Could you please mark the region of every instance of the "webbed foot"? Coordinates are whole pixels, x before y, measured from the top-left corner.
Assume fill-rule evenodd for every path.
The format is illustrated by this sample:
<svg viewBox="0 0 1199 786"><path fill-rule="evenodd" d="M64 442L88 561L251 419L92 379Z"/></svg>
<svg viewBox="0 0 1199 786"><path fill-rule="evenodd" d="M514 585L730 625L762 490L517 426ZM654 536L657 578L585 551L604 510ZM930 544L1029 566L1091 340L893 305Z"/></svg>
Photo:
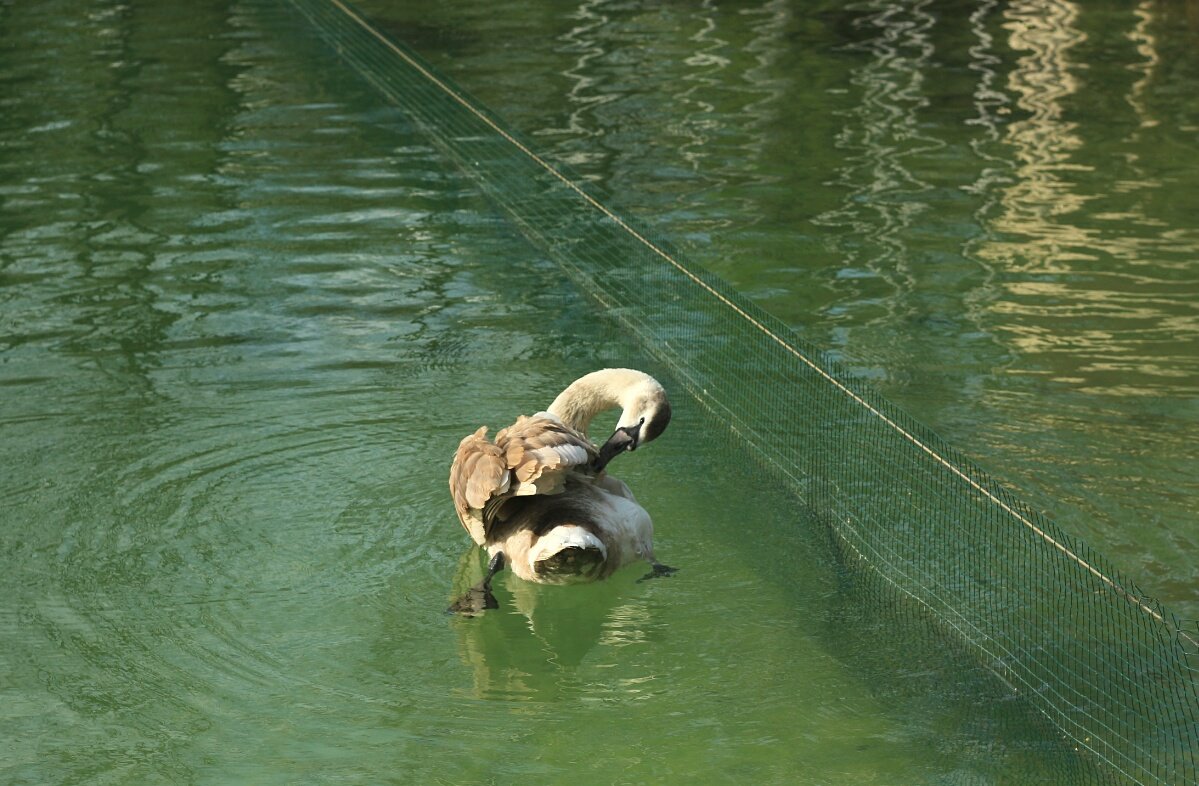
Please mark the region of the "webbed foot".
<svg viewBox="0 0 1199 786"><path fill-rule="evenodd" d="M454 601L446 610L447 613L475 616L488 609L498 609L499 605L491 589L491 580L496 573L503 569L505 562L503 552L497 552L489 562L487 573L483 580Z"/></svg>
<svg viewBox="0 0 1199 786"><path fill-rule="evenodd" d="M450 614L460 614L466 616L475 616L488 609L495 609L499 607L498 602L489 587L478 585L471 588L465 593L454 601L445 611Z"/></svg>
<svg viewBox="0 0 1199 786"><path fill-rule="evenodd" d="M678 569L653 561L651 571L637 580L637 584L650 579L662 577L667 577L672 575L678 571Z"/></svg>

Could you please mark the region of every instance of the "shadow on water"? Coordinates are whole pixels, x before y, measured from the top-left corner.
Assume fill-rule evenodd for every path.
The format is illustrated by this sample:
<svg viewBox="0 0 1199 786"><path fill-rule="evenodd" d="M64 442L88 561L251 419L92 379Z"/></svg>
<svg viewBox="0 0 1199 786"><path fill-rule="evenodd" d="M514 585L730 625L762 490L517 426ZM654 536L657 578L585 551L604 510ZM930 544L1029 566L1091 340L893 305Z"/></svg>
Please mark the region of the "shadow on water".
<svg viewBox="0 0 1199 786"><path fill-rule="evenodd" d="M908 600L896 597L894 587L886 586L872 569L843 562L838 592L830 598L829 613L822 620L821 634L831 651L871 685L881 707L933 756L943 760L945 783L968 783L989 778L1001 783L1105 783L1111 775L1096 757L1084 755L1000 676L1003 666L982 661L977 652L961 646L956 632Z"/></svg>
<svg viewBox="0 0 1199 786"><path fill-rule="evenodd" d="M898 588L842 539L826 513L807 507L774 483L774 467L749 465L729 472L731 481L755 497L754 503L734 502L723 514L739 521L749 519L759 525L750 533L728 525L709 535L720 544L714 548L738 553L769 581L771 592L783 596L786 611L771 619L772 625L797 627L808 633L869 695L879 713L901 729L905 747L918 752L925 766L919 777L935 783L1104 783L1110 776L1096 757L1084 754L1004 677L1006 667L967 645L948 619L935 613ZM788 510L786 515L761 515L760 510ZM916 573L927 567L917 563L906 566ZM745 614L758 613L756 605L745 605ZM722 447L731 452L739 447L731 441ZM855 493L869 494L870 481Z"/></svg>

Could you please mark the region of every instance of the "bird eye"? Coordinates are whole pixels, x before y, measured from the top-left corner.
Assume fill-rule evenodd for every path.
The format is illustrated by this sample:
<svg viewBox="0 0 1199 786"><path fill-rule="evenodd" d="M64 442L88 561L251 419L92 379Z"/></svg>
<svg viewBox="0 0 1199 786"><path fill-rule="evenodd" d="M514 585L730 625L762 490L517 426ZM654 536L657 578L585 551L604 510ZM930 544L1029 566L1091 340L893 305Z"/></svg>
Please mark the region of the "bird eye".
<svg viewBox="0 0 1199 786"><path fill-rule="evenodd" d="M639 425L643 425L645 422L645 417L641 417L639 423Z"/></svg>

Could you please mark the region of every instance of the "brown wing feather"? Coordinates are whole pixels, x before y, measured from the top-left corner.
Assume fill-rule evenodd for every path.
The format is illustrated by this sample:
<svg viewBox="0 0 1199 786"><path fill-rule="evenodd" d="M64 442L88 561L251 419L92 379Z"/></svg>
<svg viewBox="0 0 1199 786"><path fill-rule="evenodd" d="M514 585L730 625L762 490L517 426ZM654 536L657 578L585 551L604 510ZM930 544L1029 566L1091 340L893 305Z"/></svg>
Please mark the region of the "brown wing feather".
<svg viewBox="0 0 1199 786"><path fill-rule="evenodd" d="M502 449L486 439L488 428L483 427L461 441L451 467L449 483L456 510L462 523L476 543L483 544L485 537L485 529L482 512L486 504L493 496L507 492L510 480Z"/></svg>
<svg viewBox="0 0 1199 786"><path fill-rule="evenodd" d="M465 528L477 543L484 544L492 521L504 501L513 496L559 493L563 489L566 475L573 471L584 471L597 454L596 449L584 435L554 419L538 415L531 417L520 417L515 424L498 432L494 443L486 439L487 428L483 427L461 441L451 468L450 487L456 509Z"/></svg>
<svg viewBox="0 0 1199 786"><path fill-rule="evenodd" d="M496 443L504 448L508 467L514 471L515 477L521 484L535 481L546 473L584 467L597 457L597 450L583 434L566 426L557 420L541 416L526 417L521 416L515 424L497 434Z"/></svg>

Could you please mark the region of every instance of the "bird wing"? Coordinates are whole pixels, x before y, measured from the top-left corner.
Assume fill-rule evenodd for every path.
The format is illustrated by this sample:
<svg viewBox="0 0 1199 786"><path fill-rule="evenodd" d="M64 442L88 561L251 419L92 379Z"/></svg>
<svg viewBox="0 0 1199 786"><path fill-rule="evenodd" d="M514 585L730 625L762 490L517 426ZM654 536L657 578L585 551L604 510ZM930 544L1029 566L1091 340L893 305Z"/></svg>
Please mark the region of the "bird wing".
<svg viewBox="0 0 1199 786"><path fill-rule="evenodd" d="M516 423L497 434L496 444L504 450L506 463L511 470L518 486L515 495L560 492L567 472L580 470L597 457L596 448L582 433L565 425L552 416L540 413L531 417L519 417Z"/></svg>
<svg viewBox="0 0 1199 786"><path fill-rule="evenodd" d="M598 454L593 444L580 432L565 425L551 415L541 413L531 417L522 416L511 426L498 432L494 443L488 440L486 426L461 441L450 471L450 489L461 521L476 543L484 544L488 530L503 504L511 497L561 493L569 473L583 473Z"/></svg>
<svg viewBox="0 0 1199 786"><path fill-rule="evenodd" d="M487 427L481 427L473 434L466 437L460 442L451 467L449 483L456 510L463 525L476 543L482 545L485 539L484 508L493 497L505 495L510 489L511 476L501 448L487 439Z"/></svg>

